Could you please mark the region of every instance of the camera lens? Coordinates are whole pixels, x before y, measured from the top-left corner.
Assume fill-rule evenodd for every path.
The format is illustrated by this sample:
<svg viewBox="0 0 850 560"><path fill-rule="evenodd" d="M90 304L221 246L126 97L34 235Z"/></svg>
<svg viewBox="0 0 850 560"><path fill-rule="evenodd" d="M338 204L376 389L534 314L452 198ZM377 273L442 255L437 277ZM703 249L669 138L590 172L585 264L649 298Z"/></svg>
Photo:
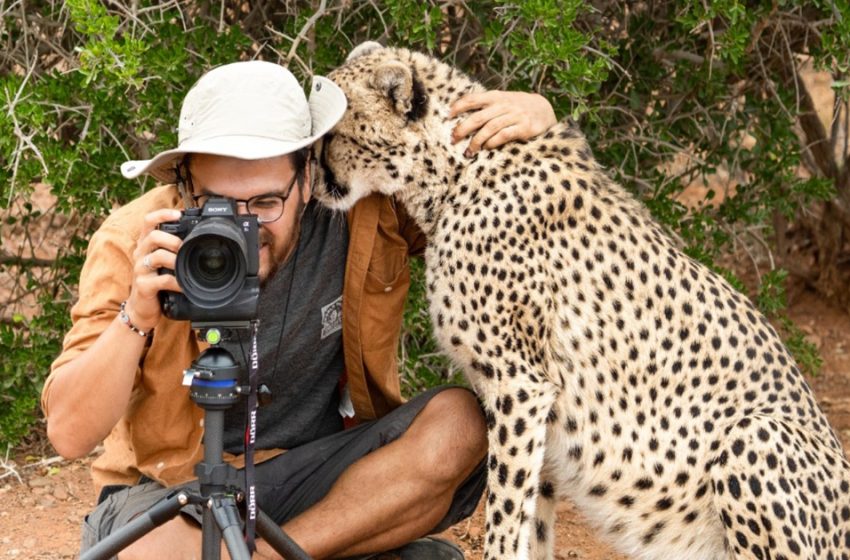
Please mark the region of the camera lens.
<svg viewBox="0 0 850 560"><path fill-rule="evenodd" d="M199 258L199 268L201 273L209 279L217 279L225 269L226 263L224 253L218 248L208 248Z"/></svg>
<svg viewBox="0 0 850 560"><path fill-rule="evenodd" d="M244 283L247 273L247 254L245 238L240 229L231 220L211 218L198 224L186 238L177 254L176 277L185 295L194 305L208 309L217 308L225 305L239 293Z"/></svg>
<svg viewBox="0 0 850 560"><path fill-rule="evenodd" d="M197 272L198 279L205 285L211 287L224 285L233 274L236 257L224 241L216 239L210 239L206 243L193 247L193 251L189 258L191 269Z"/></svg>

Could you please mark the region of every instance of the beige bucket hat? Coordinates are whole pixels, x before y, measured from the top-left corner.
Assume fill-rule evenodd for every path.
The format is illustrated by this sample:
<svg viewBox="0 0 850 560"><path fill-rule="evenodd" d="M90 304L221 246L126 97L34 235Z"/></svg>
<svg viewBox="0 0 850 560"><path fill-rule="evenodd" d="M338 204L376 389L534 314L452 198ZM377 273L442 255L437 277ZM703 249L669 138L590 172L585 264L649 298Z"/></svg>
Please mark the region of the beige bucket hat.
<svg viewBox="0 0 850 560"><path fill-rule="evenodd" d="M148 160L130 160L121 165L122 176L131 179L146 173L168 184L176 181L175 164L184 154L199 153L247 159L262 159L291 153L311 144L325 134L340 120L347 106L345 95L335 83L321 76L313 77L309 100L291 72L277 64L261 61L233 63L218 67L203 75L190 90L183 101L179 122L177 148L165 151Z"/></svg>

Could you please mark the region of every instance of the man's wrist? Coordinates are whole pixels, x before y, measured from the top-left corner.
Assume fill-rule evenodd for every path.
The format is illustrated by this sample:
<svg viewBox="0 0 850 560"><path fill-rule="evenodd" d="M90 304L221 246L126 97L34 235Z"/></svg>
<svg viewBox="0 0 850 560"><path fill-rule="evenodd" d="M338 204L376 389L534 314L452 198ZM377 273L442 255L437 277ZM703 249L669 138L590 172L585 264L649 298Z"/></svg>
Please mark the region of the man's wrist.
<svg viewBox="0 0 850 560"><path fill-rule="evenodd" d="M136 326L131 319L127 311L127 299L120 304L119 315L118 314L119 321L128 327L130 331L141 337L148 337L152 335L154 328L143 329Z"/></svg>

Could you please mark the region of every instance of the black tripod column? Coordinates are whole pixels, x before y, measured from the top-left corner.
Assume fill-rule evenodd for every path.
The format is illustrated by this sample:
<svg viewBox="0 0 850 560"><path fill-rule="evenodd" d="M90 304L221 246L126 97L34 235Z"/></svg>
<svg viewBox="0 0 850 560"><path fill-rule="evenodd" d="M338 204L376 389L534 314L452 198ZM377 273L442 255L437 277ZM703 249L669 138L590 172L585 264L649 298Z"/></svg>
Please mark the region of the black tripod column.
<svg viewBox="0 0 850 560"><path fill-rule="evenodd" d="M242 538L240 520L233 489L237 482L237 471L231 466L223 462L221 438L205 438L204 461L196 465L195 472L199 480L201 497L205 501L203 513L202 534L202 546L203 558L217 560L220 556L220 543L223 538L232 558L250 558ZM223 410L205 410L205 433L219 434L223 428L224 414Z"/></svg>
<svg viewBox="0 0 850 560"><path fill-rule="evenodd" d="M223 461L224 411L234 405L239 399L237 387L240 368L227 351L215 345L202 353L187 373L192 374L190 398L205 411L204 426L204 461L195 466L195 472L199 480L201 498L205 501L202 528L202 551L204 559L218 560L220 556L220 544L223 537L232 559L250 558L250 554L241 536L240 516L236 506L235 490L238 486L237 470Z"/></svg>

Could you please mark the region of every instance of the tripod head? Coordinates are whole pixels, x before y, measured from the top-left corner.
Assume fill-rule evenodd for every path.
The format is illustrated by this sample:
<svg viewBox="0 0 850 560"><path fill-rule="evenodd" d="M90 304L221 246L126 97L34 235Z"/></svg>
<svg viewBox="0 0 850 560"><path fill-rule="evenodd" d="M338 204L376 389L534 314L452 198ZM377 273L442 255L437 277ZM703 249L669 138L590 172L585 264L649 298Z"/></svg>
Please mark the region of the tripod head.
<svg viewBox="0 0 850 560"><path fill-rule="evenodd" d="M240 377L241 367L235 360L230 352L220 346L212 346L202 352L198 357L184 373L184 385L188 384L190 388L190 397L196 405L206 410L225 410L235 405L241 394L238 383Z"/></svg>
<svg viewBox="0 0 850 560"><path fill-rule="evenodd" d="M190 387L190 397L196 405L205 410L225 410L235 405L240 397L247 396L250 390L249 386L239 385L240 380L244 380L244 368L238 363L230 352L218 344L227 337L234 327L231 323L224 331L224 335L218 328L206 325L198 330L199 338L209 343L210 347L202 352L183 373L183 385ZM266 384L260 384L256 389L258 402L261 407L270 403L272 399L271 391ZM248 328L247 325L241 325L237 328Z"/></svg>

